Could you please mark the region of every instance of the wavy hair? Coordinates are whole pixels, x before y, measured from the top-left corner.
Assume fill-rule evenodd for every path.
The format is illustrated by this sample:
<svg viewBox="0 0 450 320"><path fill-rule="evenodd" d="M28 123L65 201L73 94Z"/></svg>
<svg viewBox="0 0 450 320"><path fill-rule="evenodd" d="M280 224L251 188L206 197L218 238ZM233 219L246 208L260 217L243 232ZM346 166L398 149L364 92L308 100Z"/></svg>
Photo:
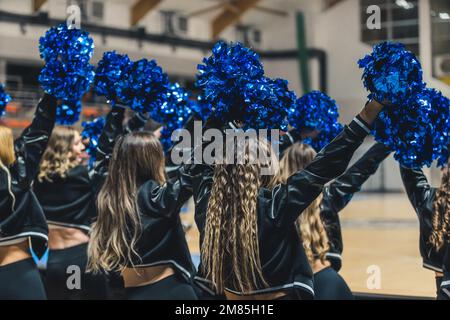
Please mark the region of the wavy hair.
<svg viewBox="0 0 450 320"><path fill-rule="evenodd" d="M4 165L2 166L8 167L15 162L14 144L12 131L10 128L0 125L0 162Z"/></svg>
<svg viewBox="0 0 450 320"><path fill-rule="evenodd" d="M77 131L75 128L68 126L58 126L53 131L48 143L48 145L42 157L40 168L38 175L38 179L40 182L47 181L52 182L54 176L64 178L69 170L79 165L78 159L73 155L72 151Z"/></svg>
<svg viewBox="0 0 450 320"><path fill-rule="evenodd" d="M97 200L98 217L92 228L92 232L88 249L88 264L87 271L95 273L103 271L121 271L128 266L133 265L135 260L140 258L134 248L140 236L141 230L141 223L137 200L138 191L141 185L151 179L162 185L165 181L165 169L163 149L158 139L150 132L134 132L118 138L113 151L108 170L109 173L99 193Z"/></svg>

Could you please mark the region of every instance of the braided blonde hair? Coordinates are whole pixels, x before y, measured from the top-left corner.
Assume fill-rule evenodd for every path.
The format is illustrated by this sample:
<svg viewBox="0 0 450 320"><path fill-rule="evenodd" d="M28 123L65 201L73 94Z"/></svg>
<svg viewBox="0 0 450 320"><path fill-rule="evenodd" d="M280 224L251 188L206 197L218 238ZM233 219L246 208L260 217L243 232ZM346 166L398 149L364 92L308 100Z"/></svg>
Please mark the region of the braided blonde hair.
<svg viewBox="0 0 450 320"><path fill-rule="evenodd" d="M206 278L214 283L217 293L222 293L226 287L245 293L267 286L262 270L260 255L258 232L257 199L262 182L261 171L261 164L257 161L253 163L249 154L249 149L247 144L244 164L219 164L215 166L211 193L207 208L205 235L201 250L202 270ZM258 147L264 152L269 151L267 142L258 141Z"/></svg>

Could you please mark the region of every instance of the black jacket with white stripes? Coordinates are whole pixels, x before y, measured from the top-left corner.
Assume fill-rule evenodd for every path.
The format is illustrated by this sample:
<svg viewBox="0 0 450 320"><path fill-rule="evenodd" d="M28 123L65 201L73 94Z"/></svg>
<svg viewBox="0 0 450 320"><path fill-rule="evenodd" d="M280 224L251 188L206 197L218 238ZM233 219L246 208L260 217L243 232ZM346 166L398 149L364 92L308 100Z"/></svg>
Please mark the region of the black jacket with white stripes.
<svg viewBox="0 0 450 320"><path fill-rule="evenodd" d="M285 184L281 184L272 189L261 188L258 197L257 209L258 219L258 233L262 270L269 287L259 289L248 294L252 295L284 290L288 290L302 298L310 298L314 297L313 282L313 275L296 228L295 222L301 212L309 206L312 201L320 195L325 184L342 174L346 168L353 154L370 131L367 125L358 116L328 145L318 153L313 162L304 169L291 176ZM213 182L213 167L205 165L192 165L189 171L192 176L193 192L196 209L195 214L196 223L200 232L200 244L203 244L208 202ZM213 285L203 276L201 270L195 278L197 285L212 292ZM228 291L237 294L244 294L233 288L226 287Z"/></svg>
<svg viewBox="0 0 450 320"><path fill-rule="evenodd" d="M45 251L47 245L48 235L48 230L44 214L40 205L32 189L32 184L39 168L39 164L43 153L45 149L54 126L57 102L55 98L46 94L40 101L37 107L34 118L31 124L14 143L14 148L16 160L8 169L0 163L0 244L12 241L24 237L30 237L33 249L38 256L41 256Z"/></svg>

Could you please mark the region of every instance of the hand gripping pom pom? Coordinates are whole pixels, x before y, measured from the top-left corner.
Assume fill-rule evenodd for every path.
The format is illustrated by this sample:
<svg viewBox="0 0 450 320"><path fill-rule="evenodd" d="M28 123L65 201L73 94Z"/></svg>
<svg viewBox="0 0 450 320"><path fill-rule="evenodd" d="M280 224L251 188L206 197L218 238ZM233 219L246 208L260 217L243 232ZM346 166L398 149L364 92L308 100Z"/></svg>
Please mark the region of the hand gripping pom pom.
<svg viewBox="0 0 450 320"><path fill-rule="evenodd" d="M423 82L421 65L413 53L406 50L403 44L388 42L384 42L375 46L372 53L366 56L358 62L360 68L364 68L362 77L365 88L370 92L369 99L375 99L380 102L388 101L394 105L404 105L404 101L413 93L421 90L426 86Z"/></svg>

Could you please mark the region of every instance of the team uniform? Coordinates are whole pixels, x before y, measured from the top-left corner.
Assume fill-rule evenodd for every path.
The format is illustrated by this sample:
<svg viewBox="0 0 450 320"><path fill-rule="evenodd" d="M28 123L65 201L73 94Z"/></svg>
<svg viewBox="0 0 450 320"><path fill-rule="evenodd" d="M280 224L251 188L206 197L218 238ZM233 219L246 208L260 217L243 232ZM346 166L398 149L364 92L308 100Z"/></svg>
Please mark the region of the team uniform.
<svg viewBox="0 0 450 320"><path fill-rule="evenodd" d="M324 185L344 172L354 152L360 145L370 130L358 115L334 140L319 153L312 163L303 170L293 175L288 179L286 184L281 184L272 189L262 188L259 193L257 206L258 218L258 232L261 262L263 274L269 286L265 287L246 294L255 295L283 291L288 293L285 299L310 299L314 297L313 274L297 231L295 223L299 215L322 192ZM200 245L203 243L208 202L213 182L213 167L205 165L191 165L190 172L193 178L193 191L196 208L195 213L195 218L200 234ZM198 285L210 293L214 293L214 284L203 277L201 268L195 279ZM233 294L245 295L234 288L228 287L225 283L226 290Z"/></svg>
<svg viewBox="0 0 450 320"><path fill-rule="evenodd" d="M39 103L33 120L31 124L14 143L16 161L10 168L0 166L0 246L4 246L22 242L28 238L34 252L41 257L46 250L48 238L48 229L44 214L31 186L39 169L39 163L45 149L54 126L57 100L49 95L45 95ZM0 299L47 299L37 267L31 258L0 267Z"/></svg>

